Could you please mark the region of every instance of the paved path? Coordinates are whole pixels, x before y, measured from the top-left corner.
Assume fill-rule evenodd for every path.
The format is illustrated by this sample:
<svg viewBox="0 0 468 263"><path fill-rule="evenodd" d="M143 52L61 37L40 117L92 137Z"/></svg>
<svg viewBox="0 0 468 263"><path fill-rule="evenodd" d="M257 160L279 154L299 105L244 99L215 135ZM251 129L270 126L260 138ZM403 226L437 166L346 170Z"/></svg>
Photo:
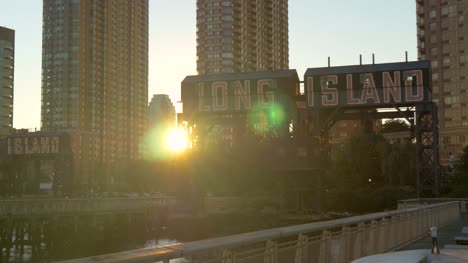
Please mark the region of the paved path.
<svg viewBox="0 0 468 263"><path fill-rule="evenodd" d="M454 241L455 236L459 236L463 227L468 225L468 213L462 213L459 219L451 224L444 227L438 229L438 239L439 247L443 249L445 245L455 245L455 239ZM412 243L400 249L400 251L405 250L409 250L426 249L430 250L432 246L432 241L429 235L429 228L428 230L428 235L423 238ZM465 247L468 249L468 246Z"/></svg>
<svg viewBox="0 0 468 263"><path fill-rule="evenodd" d="M382 263L405 262L445 263L447 262L456 263L468 262L468 246L459 246L455 245L455 236L459 236L463 227L468 227L468 213L463 214L461 214L460 218L451 224L439 229L438 230L438 240L441 251L441 255L434 255L430 253L432 242L430 235L429 236L430 229L427 230L428 235L423 238L408 245L393 253L380 254L362 258L352 262L355 263ZM447 244L451 248L444 249Z"/></svg>

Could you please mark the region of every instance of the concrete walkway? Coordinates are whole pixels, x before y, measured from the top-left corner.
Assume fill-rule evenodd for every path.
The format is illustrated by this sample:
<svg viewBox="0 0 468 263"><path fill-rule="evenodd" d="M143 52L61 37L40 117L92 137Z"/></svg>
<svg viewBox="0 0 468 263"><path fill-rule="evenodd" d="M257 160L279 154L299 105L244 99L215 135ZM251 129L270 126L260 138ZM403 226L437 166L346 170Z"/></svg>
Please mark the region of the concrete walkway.
<svg viewBox="0 0 468 263"><path fill-rule="evenodd" d="M355 263L391 263L395 262L434 263L460 263L468 261L468 250L450 249L442 249L440 254L436 255L430 254L430 250L424 249L426 250L412 250L400 251L392 253L380 254L362 258L352 262Z"/></svg>
<svg viewBox="0 0 468 263"><path fill-rule="evenodd" d="M468 213L462 213L458 220L449 225L438 229L438 238L439 248L443 248L447 245L455 245L455 239L454 241L455 236L459 236L463 227L468 225ZM430 235L429 236L430 229L427 230L428 235L423 238L412 243L400 249L399 251L408 250L412 250L425 249L430 250L432 246L432 241ZM466 246L467 251L468 250L468 246Z"/></svg>
<svg viewBox="0 0 468 263"><path fill-rule="evenodd" d="M438 229L438 241L441 252L440 256L431 254L432 240L430 236L430 229L427 230L427 236L401 248L401 249L393 253L384 253L362 258L352 262L355 263L379 263L402 262L422 262L426 263L449 262L453 263L468 262L468 245L466 246L455 245L455 237L460 236L462 228L468 226L468 213L463 213L456 221L449 225Z"/></svg>

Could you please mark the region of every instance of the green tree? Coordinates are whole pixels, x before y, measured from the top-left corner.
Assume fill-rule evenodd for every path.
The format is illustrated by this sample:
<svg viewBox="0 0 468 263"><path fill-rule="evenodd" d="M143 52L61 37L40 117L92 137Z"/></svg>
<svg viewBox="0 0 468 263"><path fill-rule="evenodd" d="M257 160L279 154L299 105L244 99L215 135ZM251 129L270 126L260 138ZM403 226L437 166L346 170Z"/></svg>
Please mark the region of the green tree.
<svg viewBox="0 0 468 263"><path fill-rule="evenodd" d="M454 176L446 176L442 178L442 194L451 197L464 198L468 198L468 147L465 147L460 155L460 157L456 160L455 165L455 171Z"/></svg>
<svg viewBox="0 0 468 263"><path fill-rule="evenodd" d="M385 184L396 185L408 185L415 186L416 178L415 180L416 168L416 149L415 144L410 141L407 141L403 143L387 143L385 153L386 151L385 157L382 161L382 172L385 179Z"/></svg>
<svg viewBox="0 0 468 263"><path fill-rule="evenodd" d="M410 126L408 123L401 119L390 119L392 120L387 120L386 122L382 124L381 133L388 133L397 132L408 131L410 130Z"/></svg>
<svg viewBox="0 0 468 263"><path fill-rule="evenodd" d="M332 156L332 174L341 182L347 185L358 186L363 186L372 183L383 183L382 170L382 160L385 158L387 145L387 141L380 135L363 135L353 137L346 143L337 149Z"/></svg>
<svg viewBox="0 0 468 263"><path fill-rule="evenodd" d="M464 148L462 153L459 158L456 162L455 167L455 173L458 177L459 176L464 179L467 179L465 182L468 184L468 146Z"/></svg>
<svg viewBox="0 0 468 263"><path fill-rule="evenodd" d="M324 180L326 207L330 210L339 210L355 212L361 212L380 211L386 208L394 208L398 199L411 197L414 193L415 177L415 145L409 141L405 143L390 143L381 134L373 135L364 135L353 137L346 143L338 147L332 154L331 169L330 174Z"/></svg>

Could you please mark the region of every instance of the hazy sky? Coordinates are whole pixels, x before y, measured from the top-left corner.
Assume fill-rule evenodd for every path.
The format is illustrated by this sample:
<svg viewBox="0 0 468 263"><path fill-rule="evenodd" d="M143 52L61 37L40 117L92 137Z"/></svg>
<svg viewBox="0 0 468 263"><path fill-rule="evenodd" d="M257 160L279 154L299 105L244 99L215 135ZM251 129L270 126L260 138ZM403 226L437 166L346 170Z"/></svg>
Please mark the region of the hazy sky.
<svg viewBox="0 0 468 263"><path fill-rule="evenodd" d="M355 64L359 64L359 54L363 54L363 63L371 63L371 54L376 53L376 63L403 61L405 51L409 51L409 60L416 60L417 56L415 0L289 0L289 46L290 68L297 69L300 76L310 67L327 66L327 56L331 57L332 66ZM150 0L149 37L149 100L153 94L162 93L169 94L175 104L180 98L180 83L186 75L196 74L196 31L195 20L196 0ZM16 30L14 102L14 128L40 128L41 77L42 0L1 0L0 25Z"/></svg>

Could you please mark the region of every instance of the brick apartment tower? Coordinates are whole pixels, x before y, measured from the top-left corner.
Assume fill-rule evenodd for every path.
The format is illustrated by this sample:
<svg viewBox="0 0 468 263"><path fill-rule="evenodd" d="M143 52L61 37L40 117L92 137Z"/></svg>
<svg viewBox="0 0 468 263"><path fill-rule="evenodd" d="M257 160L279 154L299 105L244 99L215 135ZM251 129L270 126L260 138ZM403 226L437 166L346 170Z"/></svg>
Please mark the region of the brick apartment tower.
<svg viewBox="0 0 468 263"><path fill-rule="evenodd" d="M451 152L456 156L468 142L468 64L468 59L466 51L468 51L468 1L450 0L417 0L417 22L418 56L419 60L430 60L432 64L432 80L433 98L439 107L440 149L441 163L446 165L449 161L449 153Z"/></svg>
<svg viewBox="0 0 468 263"><path fill-rule="evenodd" d="M147 119L148 85L148 0L43 0L42 86L41 126L43 131L68 131L73 139L73 147L75 166L76 183L87 185L88 190L96 185L108 184L113 181L111 177L118 165L130 160L143 158L145 149L141 141L146 131Z"/></svg>
<svg viewBox="0 0 468 263"><path fill-rule="evenodd" d="M288 0L197 0L197 70L199 74L260 71L280 70L289 68L288 19Z"/></svg>
<svg viewBox="0 0 468 263"><path fill-rule="evenodd" d="M0 26L0 96L0 136L4 135L8 135L11 131L13 123L13 107L14 85L14 65L15 31L11 29Z"/></svg>

